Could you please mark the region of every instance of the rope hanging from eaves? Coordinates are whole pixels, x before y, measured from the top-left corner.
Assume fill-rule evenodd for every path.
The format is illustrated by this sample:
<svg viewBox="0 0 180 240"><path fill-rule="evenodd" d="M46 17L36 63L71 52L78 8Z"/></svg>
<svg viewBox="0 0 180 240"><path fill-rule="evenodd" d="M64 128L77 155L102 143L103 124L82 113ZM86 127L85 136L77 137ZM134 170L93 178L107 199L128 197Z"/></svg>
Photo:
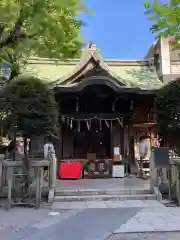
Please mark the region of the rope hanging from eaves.
<svg viewBox="0 0 180 240"><path fill-rule="evenodd" d="M100 132L102 129L102 122L104 122L107 127L108 128L112 128L112 125L113 121L117 121L122 128L123 126L123 118L105 118L107 119L97 117L87 118L79 119L81 118L75 118L64 116L65 124L66 122L67 127L70 127L70 129L74 129L73 128L76 124L78 132L82 131L81 130L81 124L84 123L86 124L87 130L90 130L91 128L91 124L93 120L99 120L99 126Z"/></svg>

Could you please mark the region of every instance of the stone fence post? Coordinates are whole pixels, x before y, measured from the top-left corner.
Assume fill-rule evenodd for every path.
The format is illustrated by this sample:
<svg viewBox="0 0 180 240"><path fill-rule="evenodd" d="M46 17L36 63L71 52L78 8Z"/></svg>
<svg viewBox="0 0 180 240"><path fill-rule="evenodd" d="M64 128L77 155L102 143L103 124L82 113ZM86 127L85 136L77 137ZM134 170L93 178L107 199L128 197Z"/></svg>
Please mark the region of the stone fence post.
<svg viewBox="0 0 180 240"><path fill-rule="evenodd" d="M0 193L2 193L3 181L3 161L5 157L5 155L4 154L0 154Z"/></svg>
<svg viewBox="0 0 180 240"><path fill-rule="evenodd" d="M154 157L154 153L155 152L151 151L150 164L150 189L153 190L155 186L156 187L158 185L158 181L157 170L155 167Z"/></svg>
<svg viewBox="0 0 180 240"><path fill-rule="evenodd" d="M55 153L52 153L50 157L50 164L49 175L50 173L49 179L50 177L49 181L49 185L50 189L49 191L48 202L51 202L51 204L54 200L54 195L56 183L57 173L57 159Z"/></svg>
<svg viewBox="0 0 180 240"><path fill-rule="evenodd" d="M175 170L175 182L176 184L175 183L176 187L176 199L179 207L180 205L180 158L174 158L173 161L174 164L176 169Z"/></svg>

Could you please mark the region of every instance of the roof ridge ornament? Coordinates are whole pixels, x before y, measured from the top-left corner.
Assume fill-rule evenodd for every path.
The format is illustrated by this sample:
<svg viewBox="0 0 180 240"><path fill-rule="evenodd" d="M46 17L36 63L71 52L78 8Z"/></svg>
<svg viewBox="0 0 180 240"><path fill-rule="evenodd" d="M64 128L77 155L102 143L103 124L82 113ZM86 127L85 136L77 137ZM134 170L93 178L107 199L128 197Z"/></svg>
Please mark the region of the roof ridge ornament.
<svg viewBox="0 0 180 240"><path fill-rule="evenodd" d="M96 44L91 41L88 46L88 49L96 51L94 50L97 50Z"/></svg>
<svg viewBox="0 0 180 240"><path fill-rule="evenodd" d="M101 68L100 64L100 60L98 60L97 59L96 64L94 68L95 73L96 72L100 72Z"/></svg>

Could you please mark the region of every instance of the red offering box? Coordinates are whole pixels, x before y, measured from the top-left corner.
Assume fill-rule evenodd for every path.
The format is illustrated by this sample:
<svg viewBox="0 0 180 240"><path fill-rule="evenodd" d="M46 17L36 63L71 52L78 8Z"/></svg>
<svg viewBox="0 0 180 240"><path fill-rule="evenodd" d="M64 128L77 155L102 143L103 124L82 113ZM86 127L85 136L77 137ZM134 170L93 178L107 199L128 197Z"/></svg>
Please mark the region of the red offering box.
<svg viewBox="0 0 180 240"><path fill-rule="evenodd" d="M62 179L80 179L82 176L83 164L80 162L63 162L60 164L59 171L59 177Z"/></svg>

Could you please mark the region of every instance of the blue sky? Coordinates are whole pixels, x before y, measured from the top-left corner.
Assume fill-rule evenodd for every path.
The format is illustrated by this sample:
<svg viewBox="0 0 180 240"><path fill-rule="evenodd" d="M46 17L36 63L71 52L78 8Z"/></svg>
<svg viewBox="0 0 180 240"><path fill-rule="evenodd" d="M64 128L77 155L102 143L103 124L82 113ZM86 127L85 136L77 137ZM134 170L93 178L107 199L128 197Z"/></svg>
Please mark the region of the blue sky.
<svg viewBox="0 0 180 240"><path fill-rule="evenodd" d="M107 59L143 59L148 49L154 41L154 36L149 30L152 24L147 18L144 14L143 0L85 0L86 7L95 12L96 16L92 16L85 14L81 17L87 22L88 26L84 27L82 31L87 41L93 41L101 51L102 56Z"/></svg>

